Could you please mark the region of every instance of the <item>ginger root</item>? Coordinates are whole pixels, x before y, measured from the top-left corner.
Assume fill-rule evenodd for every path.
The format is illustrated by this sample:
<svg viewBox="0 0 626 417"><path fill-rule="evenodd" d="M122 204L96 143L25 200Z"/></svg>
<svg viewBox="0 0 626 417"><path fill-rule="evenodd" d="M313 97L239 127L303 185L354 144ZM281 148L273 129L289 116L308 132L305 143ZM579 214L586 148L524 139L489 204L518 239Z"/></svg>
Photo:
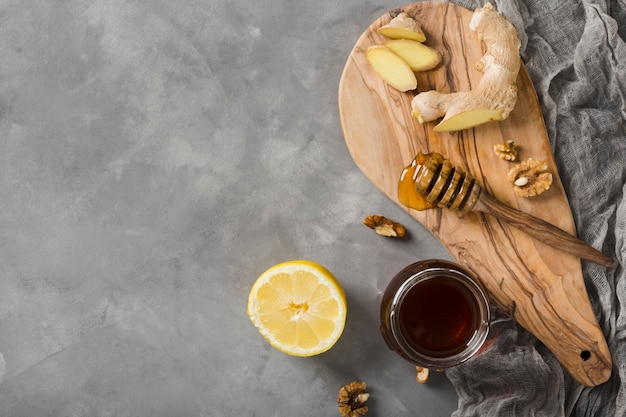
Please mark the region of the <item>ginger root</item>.
<svg viewBox="0 0 626 417"><path fill-rule="evenodd" d="M423 42L427 39L421 28L420 24L414 19L404 12L401 12L387 24L378 29L378 33L383 36L393 39L410 39L419 42Z"/></svg>
<svg viewBox="0 0 626 417"><path fill-rule="evenodd" d="M368 48L366 52L368 61L376 73L388 84L402 92L413 90L417 87L417 80L408 63L390 49L382 45L373 45Z"/></svg>
<svg viewBox="0 0 626 417"><path fill-rule="evenodd" d="M423 71L433 69L441 62L442 58L441 53L435 49L416 41L408 39L392 39L383 43L384 46L390 49L404 60L413 71Z"/></svg>
<svg viewBox="0 0 626 417"><path fill-rule="evenodd" d="M520 41L515 27L499 13L494 8L489 2L484 7L476 9L470 22L470 29L476 32L479 39L486 45L486 53L476 65L476 69L484 74L477 88L468 92L459 92L444 94L433 90L417 94L412 101L412 114L421 123L443 118L434 128L435 131L456 131L470 128L491 121L498 121L506 119L514 107L517 100L517 89L516 82L521 64L519 53Z"/></svg>

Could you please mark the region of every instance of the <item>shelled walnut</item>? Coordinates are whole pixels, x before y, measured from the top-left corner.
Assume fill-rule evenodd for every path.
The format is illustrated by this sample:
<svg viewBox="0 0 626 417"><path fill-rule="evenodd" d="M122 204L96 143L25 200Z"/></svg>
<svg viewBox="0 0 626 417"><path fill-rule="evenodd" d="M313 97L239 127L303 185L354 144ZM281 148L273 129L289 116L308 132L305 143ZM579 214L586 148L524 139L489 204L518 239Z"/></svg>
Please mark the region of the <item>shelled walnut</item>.
<svg viewBox="0 0 626 417"><path fill-rule="evenodd" d="M429 369L424 367L416 366L417 375L416 376L416 381L423 384L427 382L429 377Z"/></svg>
<svg viewBox="0 0 626 417"><path fill-rule="evenodd" d="M515 161L517 158L517 147L516 143L512 140L508 140L504 143L494 145L494 152L502 159L509 161Z"/></svg>
<svg viewBox="0 0 626 417"><path fill-rule="evenodd" d="M369 215L362 221L365 225L373 229L380 235L388 237L397 237L402 238L405 234L405 229L403 225L385 217L381 215Z"/></svg>
<svg viewBox="0 0 626 417"><path fill-rule="evenodd" d="M508 174L509 181L513 184L515 194L522 197L531 197L539 195L550 188L553 178L552 174L548 170L547 164L543 161L533 159L529 158L511 169Z"/></svg>
<svg viewBox="0 0 626 417"><path fill-rule="evenodd" d="M337 400L339 411L343 417L356 417L361 416L367 413L368 407L364 404L369 398L370 394L366 392L366 383L355 381L347 385L342 386L339 392Z"/></svg>

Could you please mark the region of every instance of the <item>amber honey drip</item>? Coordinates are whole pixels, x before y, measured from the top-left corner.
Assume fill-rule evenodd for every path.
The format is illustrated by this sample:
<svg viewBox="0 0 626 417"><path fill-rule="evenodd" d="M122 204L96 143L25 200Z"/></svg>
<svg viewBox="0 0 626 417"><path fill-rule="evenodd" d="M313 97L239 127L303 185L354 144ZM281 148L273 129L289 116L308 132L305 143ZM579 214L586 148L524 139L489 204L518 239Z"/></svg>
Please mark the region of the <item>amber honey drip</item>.
<svg viewBox="0 0 626 417"><path fill-rule="evenodd" d="M401 176L398 191L399 199L404 205L417 210L423 210L436 207L445 208L462 213L472 209L478 200L481 193L481 188L472 175L463 171L460 167L456 167L439 153L432 153L426 154L418 153L410 165L405 168Z"/></svg>
<svg viewBox="0 0 626 417"><path fill-rule="evenodd" d="M403 169L398 186L398 197L401 203L407 207L421 211L428 209L437 207L437 203L428 201L425 195L418 193L416 187L416 180L418 177L426 162L432 157L436 157L443 160L443 156L437 153L424 154L419 152L411 164Z"/></svg>

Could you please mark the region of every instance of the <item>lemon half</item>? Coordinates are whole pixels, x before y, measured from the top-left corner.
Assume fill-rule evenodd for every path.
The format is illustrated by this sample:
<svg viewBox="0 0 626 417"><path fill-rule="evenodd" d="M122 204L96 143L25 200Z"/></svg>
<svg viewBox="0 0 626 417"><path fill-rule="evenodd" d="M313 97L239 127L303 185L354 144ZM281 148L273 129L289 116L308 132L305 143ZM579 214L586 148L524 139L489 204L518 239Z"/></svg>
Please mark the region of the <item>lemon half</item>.
<svg viewBox="0 0 626 417"><path fill-rule="evenodd" d="M325 352L335 344L343 332L347 311L347 307L344 290L334 276L323 266L311 261L303 260L296 260L281 263L271 267L260 276L251 289L248 300L248 316L257 329L273 347L287 354L295 356L311 356Z"/></svg>

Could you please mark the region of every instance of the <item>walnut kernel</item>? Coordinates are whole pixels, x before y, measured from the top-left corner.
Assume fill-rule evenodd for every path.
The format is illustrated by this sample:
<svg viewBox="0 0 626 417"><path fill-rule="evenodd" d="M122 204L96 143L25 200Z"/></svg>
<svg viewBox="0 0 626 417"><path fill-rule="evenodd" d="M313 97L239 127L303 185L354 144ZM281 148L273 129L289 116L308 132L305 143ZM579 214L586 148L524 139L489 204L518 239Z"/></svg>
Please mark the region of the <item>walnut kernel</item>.
<svg viewBox="0 0 626 417"><path fill-rule="evenodd" d="M513 185L515 194L522 197L531 197L539 195L550 188L553 178L552 174L548 170L547 164L543 161L533 159L529 158L511 169L508 174L508 179Z"/></svg>
<svg viewBox="0 0 626 417"><path fill-rule="evenodd" d="M343 417L356 417L361 416L367 413L368 407L364 404L369 398L370 394L366 392L366 383L355 381L347 385L342 386L339 392L337 400L339 411Z"/></svg>
<svg viewBox="0 0 626 417"><path fill-rule="evenodd" d="M425 383L428 381L429 375L429 369L427 368L416 366L416 369L417 373L416 378L417 382L421 383Z"/></svg>
<svg viewBox="0 0 626 417"><path fill-rule="evenodd" d="M512 140L508 140L502 144L496 144L494 147L494 152L502 159L509 161L515 161L517 158L517 147L516 143Z"/></svg>
<svg viewBox="0 0 626 417"><path fill-rule="evenodd" d="M405 229L402 224L393 221L381 215L369 215L362 221L365 225L373 229L380 235L388 237L403 237L405 234Z"/></svg>

